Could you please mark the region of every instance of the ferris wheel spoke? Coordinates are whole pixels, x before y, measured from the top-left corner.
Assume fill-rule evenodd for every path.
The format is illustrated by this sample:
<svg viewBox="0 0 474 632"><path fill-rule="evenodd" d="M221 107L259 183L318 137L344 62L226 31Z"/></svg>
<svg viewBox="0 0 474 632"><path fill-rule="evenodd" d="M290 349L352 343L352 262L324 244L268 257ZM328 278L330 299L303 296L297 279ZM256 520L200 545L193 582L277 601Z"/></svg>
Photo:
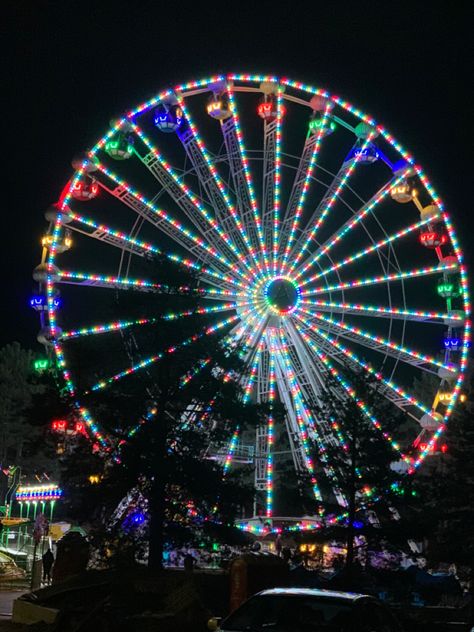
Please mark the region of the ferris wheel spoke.
<svg viewBox="0 0 474 632"><path fill-rule="evenodd" d="M385 185L381 187L373 197L354 213L352 217L348 220L339 228L335 234L328 239L313 252L297 270L296 279L306 272L311 266L318 262L321 257L325 255L338 243L370 213L383 201L387 198L392 188L401 182L410 173L410 169L406 169L400 176L391 178Z"/></svg>
<svg viewBox="0 0 474 632"><path fill-rule="evenodd" d="M304 291L300 295L305 298L338 290L344 290L358 288L364 286L384 284L390 281L400 281L400 280L426 276L451 271L456 271L458 268L458 262L442 264L422 268L418 268L401 272L360 279L356 279L338 284L332 285L321 286L314 288L308 288Z"/></svg>
<svg viewBox="0 0 474 632"><path fill-rule="evenodd" d="M109 227L90 218L77 213L69 207L64 209L68 217L76 223L91 230L86 230L73 224L68 224L68 228L88 237L90 237L140 256L146 256L159 255L163 254L160 248L156 245L128 236L123 232Z"/></svg>
<svg viewBox="0 0 474 632"><path fill-rule="evenodd" d="M318 503L322 502L322 496L315 473L315 469L311 456L307 426L313 425L310 413L303 403L295 377L286 350L286 341L280 334L273 330L268 333L271 352L274 356L277 382L280 394L287 408L287 417L289 422L288 435L297 473L305 470L309 474L313 493Z"/></svg>
<svg viewBox="0 0 474 632"><path fill-rule="evenodd" d="M429 355L408 348L402 345L380 336L374 335L358 327L354 327L342 321L337 321L328 316L316 311L311 311L301 308L300 311L315 319L321 323L321 327L329 325L335 328L340 336L366 347L395 358L429 372L436 373L431 367L435 366L441 369L446 370L454 376L458 373L458 368L451 364L446 364Z"/></svg>
<svg viewBox="0 0 474 632"><path fill-rule="evenodd" d="M208 327L203 331L187 338L183 341L175 345L170 346L162 352L148 357L142 361L118 373L106 378L104 378L92 386L89 390L91 392L101 390L120 380L133 374L155 363L163 358L167 354L173 354L178 350L189 345L206 336L213 334L221 329L230 325L239 318L236 316L232 316L224 320L218 322L212 326Z"/></svg>
<svg viewBox="0 0 474 632"><path fill-rule="evenodd" d="M259 364L263 350L263 342L260 340L254 349L256 349L250 366L250 370L248 375L244 381L244 392L242 400L243 404L248 403L257 377ZM230 440L224 461L223 476L225 477L228 473L232 464L237 447L240 434L240 426L237 425Z"/></svg>
<svg viewBox="0 0 474 632"><path fill-rule="evenodd" d="M291 190L280 235L280 248L282 251L282 261L280 270L280 274L284 274L288 261L289 256L299 227L307 194L317 161L322 139L324 137L329 119L329 114L332 107L330 102L327 102L319 129L316 134L309 130Z"/></svg>
<svg viewBox="0 0 474 632"><path fill-rule="evenodd" d="M200 273L205 281L217 287L230 289L239 286L233 277L222 273L217 270L205 267L200 263L191 260L176 253L163 253L158 246L126 235L122 232L99 223L92 219L78 214L70 208L66 208L68 217L75 222L92 229L92 232L79 228L72 223L67 226L74 231L91 238L98 240L136 255L144 257L157 256L164 256L173 262L184 266Z"/></svg>
<svg viewBox="0 0 474 632"><path fill-rule="evenodd" d="M154 324L160 319L154 318L150 319L141 319L126 321L116 321L72 330L64 331L62 332L60 337L62 341L75 339L87 336L118 332L133 327Z"/></svg>
<svg viewBox="0 0 474 632"><path fill-rule="evenodd" d="M198 362L185 374L180 378L179 385L181 389L188 385L192 380L204 370L206 366L208 366L211 361L210 356Z"/></svg>
<svg viewBox="0 0 474 632"><path fill-rule="evenodd" d="M127 277L121 277L84 273L76 271L71 271L61 270L54 273L56 278L56 283L64 283L79 286L84 286L108 289L130 290L144 292L149 292L157 294L186 295L223 300L219 297L237 298L242 295L231 291L212 288L203 289L197 288L192 288L187 286L173 287L162 284L158 284L148 280L138 279L131 279Z"/></svg>
<svg viewBox="0 0 474 632"><path fill-rule="evenodd" d="M218 223L231 237L236 246L238 265L244 265L242 254L247 252L256 264L255 251L251 244L245 228L231 199L228 191L222 179L219 175L190 115L186 108L183 99L178 100L188 124L188 128L184 131L178 129L177 133L189 159L194 168L202 186L206 192L212 204ZM256 267L259 268L259 262Z"/></svg>
<svg viewBox="0 0 474 632"><path fill-rule="evenodd" d="M301 300L300 304L310 309L315 308L322 312L328 313L349 314L359 316L364 316L420 322L442 325L448 319L462 323L461 315L436 312L428 312L423 310L382 307L378 306L358 303L339 302L318 300Z"/></svg>
<svg viewBox="0 0 474 632"><path fill-rule="evenodd" d="M227 152L230 168L237 200L238 211L248 234L253 249L259 252L266 270L269 271L268 255L266 251L262 227L262 222L247 157L241 129L238 111L231 83L227 83L227 94L232 113L231 117L221 122L221 127ZM260 265L261 260L256 259Z"/></svg>
<svg viewBox="0 0 474 632"><path fill-rule="evenodd" d="M401 452L399 444L395 440L390 434L384 430L382 425L378 419L372 414L365 402L361 399L347 380L341 376L339 372L334 366L327 356L313 343L309 337L305 336L307 342L314 352L327 367L332 376L336 379L343 389L357 404L365 416L369 419L372 424L383 436L391 446L400 456L404 460L410 464L410 459ZM300 327L296 325L299 331L304 335Z"/></svg>
<svg viewBox="0 0 474 632"><path fill-rule="evenodd" d="M307 225L309 227L303 233L295 246L294 252L297 252L289 269L290 272L294 271L314 240L320 227L335 204L354 171L361 157L364 150L370 143L374 135L372 132L364 142L359 153L354 158L344 162L341 168L326 192L309 221Z"/></svg>
<svg viewBox="0 0 474 632"><path fill-rule="evenodd" d="M294 370L299 392L310 405L317 405L321 393L326 390L326 378L327 370L319 358L312 353L306 342L290 320L285 325L287 340L291 342L287 347ZM341 507L347 507L347 501L340 488L340 477L328 461L326 452L327 446L342 447L341 443L334 433L332 425L328 420L320 418L315 422L312 416L309 420L308 433L317 446L320 460L325 473L333 485L333 495Z"/></svg>
<svg viewBox="0 0 474 632"><path fill-rule="evenodd" d="M341 364L349 364L353 369L357 370L361 367L378 381L385 384L380 393L386 396L388 400L408 414L418 422L420 420L407 409L414 407L418 408L422 413L430 413L431 410L418 400L412 395L408 393L393 380L384 377L381 372L376 370L367 362L362 359L353 351L315 325L314 321L309 321L300 314L295 315L305 327L305 335L312 339L319 349Z"/></svg>
<svg viewBox="0 0 474 632"><path fill-rule="evenodd" d="M267 427L267 444L266 448L267 452L266 471L266 516L270 518L273 514L273 494L274 472L273 452L274 448L274 422L273 409L275 398L275 358L270 353L269 368L269 385L268 400L270 404L270 412L268 416Z"/></svg>
<svg viewBox="0 0 474 632"><path fill-rule="evenodd" d="M266 252L271 253L271 267L276 275L279 240L281 193L281 143L283 111L282 106L282 89L278 86L277 93L277 117L273 120L264 122L264 143L262 197L262 212L263 230Z"/></svg>
<svg viewBox="0 0 474 632"><path fill-rule="evenodd" d="M189 252L204 262L212 262L213 267L227 274L230 272L236 277L246 278L234 263L229 261L221 254L217 252L202 239L169 215L164 210L158 208L128 184L94 158L94 165L101 173L114 183L115 187L111 188L101 181L100 186L110 194L122 202Z"/></svg>
<svg viewBox="0 0 474 632"><path fill-rule="evenodd" d="M170 321L198 315L206 315L211 313L228 311L231 310L235 310L236 306L235 301L230 303L224 303L221 305L206 307L200 306L192 309L179 311L180 312L169 312L163 315L162 318L164 320ZM241 305L241 307L251 305L248 302Z"/></svg>
<svg viewBox="0 0 474 632"><path fill-rule="evenodd" d="M400 239L417 231L432 220L429 218L414 223L403 229L398 231L371 245L358 251L352 255L346 257L341 261L334 264L309 277L300 283L301 288L339 269L363 258ZM305 271L304 269L301 272L302 275Z"/></svg>
<svg viewBox="0 0 474 632"><path fill-rule="evenodd" d="M115 333L133 327L155 324L161 320L176 320L182 318L213 313L229 311L235 309L235 303L225 303L221 305L209 307L200 307L190 310L173 313L164 314L163 316L153 318L118 321L114 321L62 332L60 337L62 341L80 338L85 336L98 335L108 333Z"/></svg>
<svg viewBox="0 0 474 632"><path fill-rule="evenodd" d="M173 200L207 241L209 245L217 251L223 251L229 260L239 261L239 253L230 236L223 231L220 225L199 199L184 182L164 158L139 126L135 124L131 124L133 130L143 143L149 153L143 156L134 149L135 154L163 187Z"/></svg>

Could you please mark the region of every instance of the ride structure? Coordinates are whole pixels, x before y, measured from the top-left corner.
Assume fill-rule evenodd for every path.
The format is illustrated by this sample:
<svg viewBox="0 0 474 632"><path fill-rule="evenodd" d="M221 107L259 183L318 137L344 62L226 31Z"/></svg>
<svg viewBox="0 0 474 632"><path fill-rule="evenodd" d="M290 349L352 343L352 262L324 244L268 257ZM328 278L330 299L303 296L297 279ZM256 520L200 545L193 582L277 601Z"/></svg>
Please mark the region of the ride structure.
<svg viewBox="0 0 474 632"><path fill-rule="evenodd" d="M81 392L67 362L70 345L77 355L84 340L98 335L135 337L140 328L157 326L154 317L133 317L103 323L100 319L100 298L89 303L87 321L76 325L66 305L78 305L80 292L138 292L153 298L165 290L156 280L137 277L141 261L158 254L199 274L200 312L215 320L207 332L244 344L248 375L242 376L246 400L285 404L284 426L278 428L271 413L265 426L258 427L251 446L237 427L225 448L210 441L206 457L220 459L226 471L238 461L254 463L256 499L254 514L261 508L267 526L247 520L244 528L265 531L275 522L273 495L277 459L276 438L283 436L296 473L309 473L316 508L322 500L318 477L321 472L332 484L332 494L343 514L348 503L338 488L338 474L324 455L327 444L340 445L341 439L330 422L316 417L313 409L330 378L338 383L338 398L354 398L371 421L380 440L391 443L396 471L412 475L437 448L462 388L470 340L470 309L465 261L449 215L420 164L383 126L343 99L320 89L281 77L229 73L168 88L112 122L110 129L88 152L73 162L75 171L56 204L45 213L50 226L44 238L42 261L33 274L39 285L31 304L42 320L38 340L54 353L68 390L93 442L104 448L111 444L93 413L81 403ZM424 448L414 453L386 431L343 376L343 366L365 373L379 383L378 393L417 425ZM147 368L160 360L165 350L137 348L127 365L111 373L107 363L98 368L100 379L86 390L99 393L140 372L147 380ZM413 380L426 372L435 384L433 402L419 401L411 391ZM74 242L78 262L87 262L87 269L67 268L62 261ZM323 520L316 512L297 528L316 528ZM175 313L173 319L188 318L189 314Z"/></svg>

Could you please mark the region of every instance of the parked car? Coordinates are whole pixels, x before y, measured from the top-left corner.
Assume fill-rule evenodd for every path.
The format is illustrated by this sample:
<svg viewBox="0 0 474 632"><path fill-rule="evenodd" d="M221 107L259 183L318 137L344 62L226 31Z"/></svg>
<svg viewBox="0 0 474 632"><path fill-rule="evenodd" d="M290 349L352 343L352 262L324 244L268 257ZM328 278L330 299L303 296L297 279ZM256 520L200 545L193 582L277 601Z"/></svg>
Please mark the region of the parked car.
<svg viewBox="0 0 474 632"><path fill-rule="evenodd" d="M403 628L388 608L375 598L364 594L305 588L276 588L262 591L252 597L219 624L214 620L209 621L209 629L224 632L403 632Z"/></svg>

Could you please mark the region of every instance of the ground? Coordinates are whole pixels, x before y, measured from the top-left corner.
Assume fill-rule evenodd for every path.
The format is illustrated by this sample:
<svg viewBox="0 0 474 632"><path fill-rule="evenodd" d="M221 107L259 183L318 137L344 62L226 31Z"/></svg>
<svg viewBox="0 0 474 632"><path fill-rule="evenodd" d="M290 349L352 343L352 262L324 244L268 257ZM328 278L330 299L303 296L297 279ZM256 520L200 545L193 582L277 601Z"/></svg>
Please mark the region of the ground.
<svg viewBox="0 0 474 632"><path fill-rule="evenodd" d="M4 590L0 590L0 632L7 632L20 631L23 627L20 625L13 624L10 619L14 600L22 595L26 591Z"/></svg>

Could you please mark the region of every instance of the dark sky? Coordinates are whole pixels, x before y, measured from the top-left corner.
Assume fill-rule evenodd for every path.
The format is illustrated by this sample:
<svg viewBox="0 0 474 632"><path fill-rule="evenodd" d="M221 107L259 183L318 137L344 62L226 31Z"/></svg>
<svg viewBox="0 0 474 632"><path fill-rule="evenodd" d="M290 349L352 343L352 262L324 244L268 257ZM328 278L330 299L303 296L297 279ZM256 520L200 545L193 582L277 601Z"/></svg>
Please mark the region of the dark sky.
<svg viewBox="0 0 474 632"><path fill-rule="evenodd" d="M180 1L93 2L70 0L51 2L16 0L9 9L2 8L5 77L2 91L6 106L1 131L7 140L4 151L2 216L5 228L2 249L5 254L2 344L14 340L36 349L37 317L26 304L33 285L30 272L40 259L39 239L46 225L42 215L71 174L70 159L75 152L90 145L105 129L111 116L168 86L217 72L272 72L322 86L356 104L386 126L421 162L453 215L465 251L470 258L473 222L471 205L470 150L472 143L471 36L467 29L473 20L466 3L442 3L442 8L434 8L434 3L360 2L288 2L279 10L281 2L194 2L191 11Z"/></svg>

